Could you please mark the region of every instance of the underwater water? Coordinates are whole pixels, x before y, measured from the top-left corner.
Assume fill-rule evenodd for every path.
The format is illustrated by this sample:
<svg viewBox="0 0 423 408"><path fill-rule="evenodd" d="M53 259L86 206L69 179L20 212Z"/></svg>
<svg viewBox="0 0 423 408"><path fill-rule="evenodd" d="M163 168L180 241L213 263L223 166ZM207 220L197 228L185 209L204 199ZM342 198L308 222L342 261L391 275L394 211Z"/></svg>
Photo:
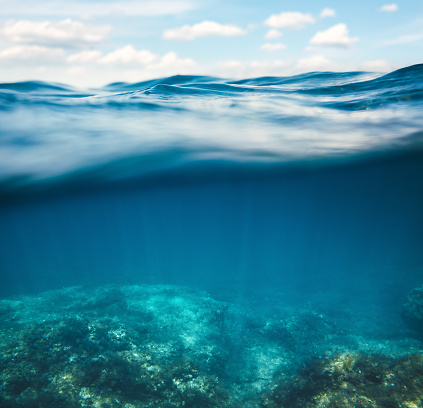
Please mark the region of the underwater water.
<svg viewBox="0 0 423 408"><path fill-rule="evenodd" d="M178 76L132 84L114 83L99 89L79 90L60 84L29 82L0 84L0 359L1 370L0 405L7 407L291 407L415 407L423 405L423 238L423 65L414 65L385 75L365 72L316 72L290 77L267 77L234 81L210 77Z"/></svg>

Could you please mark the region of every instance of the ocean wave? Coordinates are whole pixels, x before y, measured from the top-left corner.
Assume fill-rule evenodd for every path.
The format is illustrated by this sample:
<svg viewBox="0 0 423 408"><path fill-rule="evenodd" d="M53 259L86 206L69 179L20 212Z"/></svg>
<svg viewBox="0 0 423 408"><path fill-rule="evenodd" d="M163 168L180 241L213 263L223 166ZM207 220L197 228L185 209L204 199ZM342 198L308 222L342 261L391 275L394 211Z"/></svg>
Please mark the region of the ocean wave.
<svg viewBox="0 0 423 408"><path fill-rule="evenodd" d="M55 181L63 181L93 174L96 180L122 179L128 177L147 177L192 165L231 163L230 167L303 165L314 163L337 163L343 160L421 150L423 85L423 64L404 68L385 75L365 72L314 72L288 77L267 77L233 80L204 76L175 76L134 83L113 83L99 89L80 90L66 85L36 81L0 84L0 184L8 189Z"/></svg>

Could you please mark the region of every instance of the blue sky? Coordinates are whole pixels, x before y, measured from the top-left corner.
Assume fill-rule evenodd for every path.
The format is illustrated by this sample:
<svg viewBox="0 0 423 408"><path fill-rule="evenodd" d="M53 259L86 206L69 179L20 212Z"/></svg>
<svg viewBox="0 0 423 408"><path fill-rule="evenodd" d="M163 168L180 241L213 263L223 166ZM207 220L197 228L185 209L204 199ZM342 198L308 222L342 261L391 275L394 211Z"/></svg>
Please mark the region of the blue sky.
<svg viewBox="0 0 423 408"><path fill-rule="evenodd" d="M345 71L352 70L388 71L423 61L423 0L398 1L394 3L374 0L347 2L299 0L294 1L208 0L105 0L67 1L47 0L0 0L0 82L18 81L35 79L68 83L79 86L97 86L116 81L136 82L147 79L178 74L197 74L234 78L270 75L282 76L317 70Z"/></svg>

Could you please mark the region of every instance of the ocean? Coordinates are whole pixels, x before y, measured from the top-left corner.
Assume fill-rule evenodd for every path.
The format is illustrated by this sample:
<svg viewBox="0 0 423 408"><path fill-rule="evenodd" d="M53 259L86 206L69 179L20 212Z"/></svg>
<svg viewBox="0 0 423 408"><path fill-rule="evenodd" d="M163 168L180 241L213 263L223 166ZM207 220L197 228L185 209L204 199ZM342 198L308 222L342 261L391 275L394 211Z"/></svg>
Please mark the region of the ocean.
<svg viewBox="0 0 423 408"><path fill-rule="evenodd" d="M202 76L176 76L137 83L114 83L99 89L78 89L61 84L32 81L0 85L0 407L19 407L194 407L422 407L423 399L423 65L414 65L386 74L363 72L313 72L290 77L268 77L234 80Z"/></svg>

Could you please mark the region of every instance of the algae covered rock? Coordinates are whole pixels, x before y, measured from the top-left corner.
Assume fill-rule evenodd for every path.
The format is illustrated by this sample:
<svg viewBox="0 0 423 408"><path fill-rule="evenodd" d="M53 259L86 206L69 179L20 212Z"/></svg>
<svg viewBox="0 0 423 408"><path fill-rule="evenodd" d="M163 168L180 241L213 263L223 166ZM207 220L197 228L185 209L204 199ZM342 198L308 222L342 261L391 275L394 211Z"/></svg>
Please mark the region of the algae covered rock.
<svg viewBox="0 0 423 408"><path fill-rule="evenodd" d="M237 406L218 375L224 354L220 344L223 316L226 305L211 298L203 292L165 286L134 286L90 289L76 288L46 293L36 297L26 297L22 303L3 302L4 318L1 325L1 347L0 366L1 372L0 407L70 408L83 407L169 408L184 407L227 408Z"/></svg>
<svg viewBox="0 0 423 408"><path fill-rule="evenodd" d="M175 408L179 407L202 408L314 407L423 407L423 363L418 340L394 341L372 341L339 329L327 316L312 309L288 306L271 312L234 303L229 299L220 301L199 290L167 285L137 285L90 288L76 287L0 301L0 408L75 408L85 407L108 408Z"/></svg>
<svg viewBox="0 0 423 408"><path fill-rule="evenodd" d="M409 328L417 333L421 336L423 336L423 285L419 287L412 290L408 295L407 300L403 305L402 315Z"/></svg>
<svg viewBox="0 0 423 408"><path fill-rule="evenodd" d="M284 379L280 383L276 382L274 388L262 398L262 407L271 408L291 407L302 408L347 408L354 407L391 408L421 407L423 403L423 356L419 354L410 355L399 358L393 358L383 355L372 355L356 352L345 352L313 359L306 364L295 377L288 380Z"/></svg>

